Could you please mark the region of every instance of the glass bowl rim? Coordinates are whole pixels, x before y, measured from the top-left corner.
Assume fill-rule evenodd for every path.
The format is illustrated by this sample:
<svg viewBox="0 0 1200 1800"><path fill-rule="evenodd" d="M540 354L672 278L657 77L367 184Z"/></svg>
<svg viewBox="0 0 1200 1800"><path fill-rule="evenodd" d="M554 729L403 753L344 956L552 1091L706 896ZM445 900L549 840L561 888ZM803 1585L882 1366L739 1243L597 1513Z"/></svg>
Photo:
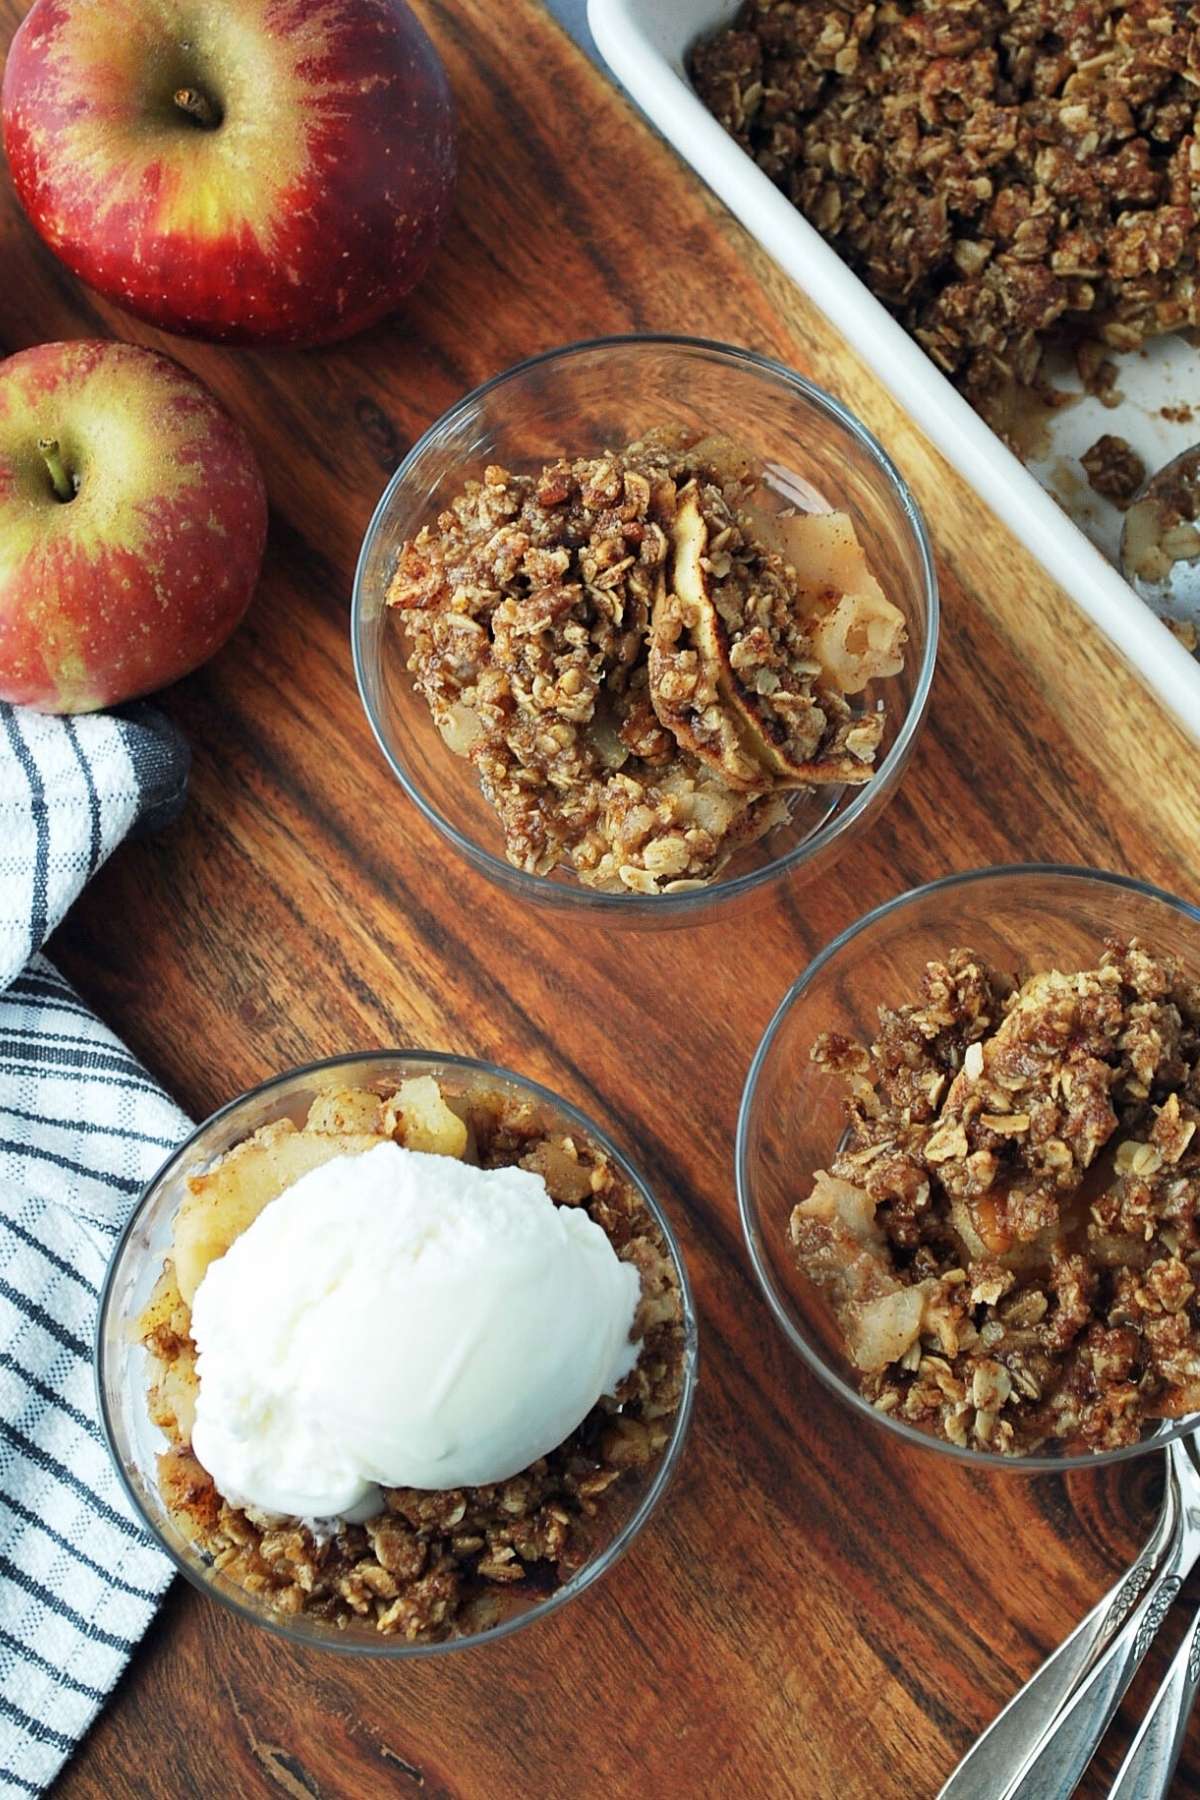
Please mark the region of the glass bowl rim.
<svg viewBox="0 0 1200 1800"><path fill-rule="evenodd" d="M815 859L863 817L904 765L927 710L940 643L940 602L934 557L923 514L910 488L878 438L843 403L778 359L713 339L672 333L629 333L577 340L527 357L473 388L439 416L416 440L386 484L367 527L356 563L350 613L351 652L360 700L377 743L406 796L456 851L494 880L529 898L611 915L674 917L678 922L701 913L717 899L725 901L747 894ZM884 760L844 809L787 852L754 870L686 892L651 896L597 891L572 881L554 882L515 867L454 825L430 801L391 748L383 723L368 696L365 653L366 566L396 493L428 447L488 395L540 367L564 362L587 353L649 348L701 353L783 382L805 403L827 414L856 440L879 471L914 533L927 614L925 644L910 704Z"/></svg>
<svg viewBox="0 0 1200 1800"><path fill-rule="evenodd" d="M92 1362L97 1409L106 1448L133 1515L158 1548L198 1591L238 1616L297 1647L355 1657L426 1659L496 1643L559 1610L613 1567L655 1513L679 1466L691 1422L699 1369L698 1319L688 1272L674 1228L643 1177L613 1139L580 1108L541 1083L489 1060L446 1052L403 1049L342 1053L277 1073L228 1101L199 1124L166 1158L144 1186L112 1250L99 1295ZM683 1327L683 1386L670 1437L645 1493L619 1531L589 1562L536 1605L492 1628L434 1642L400 1642L381 1636L379 1642L348 1640L330 1632L327 1638L294 1631L284 1618L261 1613L212 1583L167 1541L148 1514L117 1450L102 1378L108 1362L103 1343L116 1272L126 1248L163 1181L184 1161L201 1135L243 1107L270 1095L273 1090L325 1072L379 1063L433 1065L510 1083L569 1119L582 1132L592 1137L633 1185L662 1233L680 1284Z"/></svg>
<svg viewBox="0 0 1200 1800"><path fill-rule="evenodd" d="M932 896L994 880L1055 879L1095 883L1163 903L1200 926L1200 907L1154 884L1118 873L1079 865L1033 862L991 865L952 874L901 892L852 922L819 951L789 987L771 1017L749 1067L739 1107L735 1145L735 1178L742 1235L757 1281L779 1328L810 1370L858 1416L869 1418L907 1443L947 1455L964 1466L1004 1470L1011 1474L1057 1473L1110 1466L1161 1450L1173 1440L1193 1433L1200 1425L1200 1414L1190 1414L1153 1439L1108 1451L1071 1454L1011 1456L955 1445L877 1409L830 1367L794 1325L759 1242L760 1232L749 1153L749 1140L759 1081L775 1039L791 1011L825 969L851 941L895 913Z"/></svg>

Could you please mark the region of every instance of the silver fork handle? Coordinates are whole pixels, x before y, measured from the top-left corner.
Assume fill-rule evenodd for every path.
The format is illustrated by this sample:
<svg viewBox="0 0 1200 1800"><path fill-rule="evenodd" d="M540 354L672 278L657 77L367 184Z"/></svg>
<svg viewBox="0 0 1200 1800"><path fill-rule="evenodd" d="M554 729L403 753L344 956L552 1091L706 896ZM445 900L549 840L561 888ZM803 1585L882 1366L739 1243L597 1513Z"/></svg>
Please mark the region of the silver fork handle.
<svg viewBox="0 0 1200 1800"><path fill-rule="evenodd" d="M1125 1620L1152 1580L1156 1570L1181 1528L1177 1486L1168 1473L1161 1514L1135 1565L1123 1574L1002 1710L960 1762L938 1794L938 1800L1000 1800L1016 1782L1034 1750L1081 1681Z"/></svg>
<svg viewBox="0 0 1200 1800"><path fill-rule="evenodd" d="M1006 1800L1063 1800L1073 1792L1114 1715L1121 1700L1180 1589L1182 1581L1200 1553L1200 1537L1186 1525L1174 1541L1164 1563L1130 1617L1098 1660L1042 1741Z"/></svg>
<svg viewBox="0 0 1200 1800"><path fill-rule="evenodd" d="M1200 1682L1200 1612L1176 1653L1152 1704L1118 1772L1108 1800L1166 1800Z"/></svg>

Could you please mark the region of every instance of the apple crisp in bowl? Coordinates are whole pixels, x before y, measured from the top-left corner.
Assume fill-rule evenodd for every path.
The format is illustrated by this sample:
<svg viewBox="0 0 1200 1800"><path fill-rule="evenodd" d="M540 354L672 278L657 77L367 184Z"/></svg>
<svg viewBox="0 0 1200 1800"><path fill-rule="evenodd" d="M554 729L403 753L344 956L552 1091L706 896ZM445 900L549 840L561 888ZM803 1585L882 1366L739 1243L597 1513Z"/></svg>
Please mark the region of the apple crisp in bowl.
<svg viewBox="0 0 1200 1800"><path fill-rule="evenodd" d="M637 1175L598 1127L544 1089L489 1065L452 1057L384 1053L338 1059L276 1078L218 1113L175 1153L146 1192L114 1257L102 1299L98 1341L100 1410L114 1459L136 1508L174 1562L200 1587L245 1616L300 1642L369 1654L421 1655L498 1638L565 1603L616 1561L658 1504L682 1451L695 1382L696 1326L686 1275L669 1224Z"/></svg>
<svg viewBox="0 0 1200 1800"><path fill-rule="evenodd" d="M974 872L901 896L844 933L796 983L766 1034L747 1084L737 1142L739 1199L750 1252L774 1313L805 1360L863 1415L952 1453L1027 1468L1121 1459L1194 1427L1200 1409L1200 1005L1200 911L1133 880L1087 871L1029 867Z"/></svg>
<svg viewBox="0 0 1200 1800"><path fill-rule="evenodd" d="M886 6L830 7L807 0L745 0L734 19L690 51L690 72L701 101L999 431L1007 420L998 396L1014 387L1050 392L1043 359L1053 347L1074 348L1087 386L1109 351L1134 351L1151 338L1197 325L1195 91L1200 50L1193 10L1172 0L1110 0L1089 7L1064 0L971 0L970 5L908 0Z"/></svg>
<svg viewBox="0 0 1200 1800"><path fill-rule="evenodd" d="M762 475L734 443L661 428L602 457L556 461L525 477L492 464L401 550L387 596L408 633L410 668L449 747L470 759L502 824L508 860L536 876L565 861L589 887L649 894L686 890L711 881L738 847L780 820L788 791L869 781L886 724L884 705L856 713L849 697L904 669L904 614L884 596L845 513L756 515L751 508Z"/></svg>
<svg viewBox="0 0 1200 1800"><path fill-rule="evenodd" d="M577 345L520 366L463 401L417 445L380 503L359 563L353 626L359 687L380 743L411 797L473 862L516 894L636 920L679 923L796 871L811 875L886 801L907 756L925 704L936 639L936 598L925 538L911 501L880 450L841 408L787 370L748 353L690 340L641 338Z"/></svg>

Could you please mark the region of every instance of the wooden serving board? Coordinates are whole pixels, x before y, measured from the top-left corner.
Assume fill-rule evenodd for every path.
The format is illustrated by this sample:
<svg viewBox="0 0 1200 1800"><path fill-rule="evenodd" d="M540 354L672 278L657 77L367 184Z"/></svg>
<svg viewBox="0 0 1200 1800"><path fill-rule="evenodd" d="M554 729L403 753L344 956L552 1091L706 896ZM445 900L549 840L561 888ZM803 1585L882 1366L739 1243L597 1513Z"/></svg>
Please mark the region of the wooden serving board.
<svg viewBox="0 0 1200 1800"><path fill-rule="evenodd" d="M814 951L862 911L915 882L991 861L1048 858L1128 870L1195 898L1200 812L1193 745L902 416L817 316L531 0L417 0L458 93L464 158L454 225L427 282L395 322L327 354L248 354L167 342L245 421L266 466L274 516L265 579L245 626L217 661L165 697L196 751L189 807L164 835L125 846L93 883L50 948L72 980L197 1118L277 1069L338 1051L401 1044L485 1054L544 1080L612 1124L649 1175L679 1228L702 1310L702 1389L685 1466L661 1514L613 1574L565 1613L504 1645L409 1667L301 1654L239 1622L179 1582L59 1791L65 1796L453 1796L465 1800L598 1795L931 1796L979 1729L1109 1583L1146 1529L1161 1478L1155 1460L1112 1472L1031 1479L974 1473L861 1428L786 1349L757 1292L738 1233L731 1166L736 1106L752 1051L782 991ZM522 911L466 869L404 800L372 742L351 677L347 608L358 543L383 484L414 437L463 391L526 354L579 337L633 328L701 333L776 354L843 397L887 443L924 505L939 556L946 625L931 714L905 783L885 816L821 886L781 894L750 922L644 937ZM0 185L0 351L96 332L161 341L84 293L44 249ZM1200 1736L1193 1735L1177 1791L1200 1795ZM1166 1661L1160 1649L1134 1690L1125 1734ZM16 26L21 0L0 0L0 41ZM1099 1765L1112 1779L1120 1738Z"/></svg>

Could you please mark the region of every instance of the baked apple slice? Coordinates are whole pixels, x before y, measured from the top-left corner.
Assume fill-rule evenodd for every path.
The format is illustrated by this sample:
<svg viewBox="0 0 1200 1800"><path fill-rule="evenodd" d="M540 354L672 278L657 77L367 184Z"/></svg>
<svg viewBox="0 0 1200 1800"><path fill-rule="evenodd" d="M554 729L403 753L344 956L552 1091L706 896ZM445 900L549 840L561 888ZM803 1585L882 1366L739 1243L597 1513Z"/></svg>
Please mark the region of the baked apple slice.
<svg viewBox="0 0 1200 1800"><path fill-rule="evenodd" d="M716 769L731 786L747 792L833 782L859 784L868 781L883 727L880 715L853 716L841 688L829 680L813 639L812 614L792 567L772 553L737 554L746 543L734 519L713 536L694 480L681 491L671 531L671 578L652 615L649 666L651 695L659 718L685 748ZM841 643L843 667L853 660L850 678L865 687L873 647L861 605L823 622L826 656ZM880 592L873 602L876 633L884 626L889 605ZM825 605L837 595L828 585Z"/></svg>

